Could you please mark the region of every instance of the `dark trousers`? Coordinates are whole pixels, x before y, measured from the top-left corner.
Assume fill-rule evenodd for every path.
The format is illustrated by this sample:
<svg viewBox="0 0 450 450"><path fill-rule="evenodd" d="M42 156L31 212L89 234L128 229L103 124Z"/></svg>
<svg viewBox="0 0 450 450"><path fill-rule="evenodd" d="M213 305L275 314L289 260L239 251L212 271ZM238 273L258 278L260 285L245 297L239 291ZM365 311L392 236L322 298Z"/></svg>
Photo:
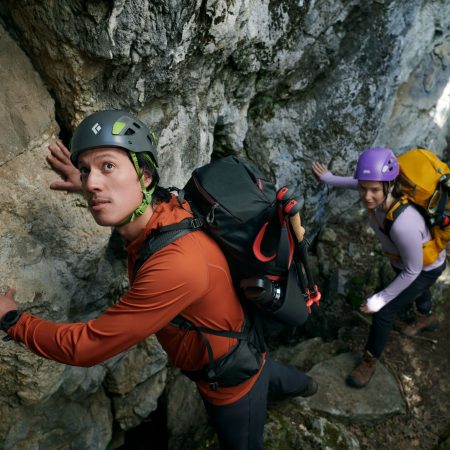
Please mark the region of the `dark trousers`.
<svg viewBox="0 0 450 450"><path fill-rule="evenodd" d="M294 366L282 363L267 356L265 365L258 379L250 391L242 398L233 404L220 406L213 405L204 399L205 407L212 424L218 435L221 450L264 450L263 434L266 415L268 395L280 398L298 395L307 387L307 378L305 374Z"/></svg>
<svg viewBox="0 0 450 450"><path fill-rule="evenodd" d="M417 309L421 314L426 314L430 312L432 307L430 288L441 274L445 268L445 261L442 265L430 271L422 271L412 284L403 291L395 298L377 312L372 315L372 322L367 343L366 348L371 354L377 358L381 356L387 342L395 320L399 312L408 306L412 305L414 301ZM394 269L398 276L399 270Z"/></svg>

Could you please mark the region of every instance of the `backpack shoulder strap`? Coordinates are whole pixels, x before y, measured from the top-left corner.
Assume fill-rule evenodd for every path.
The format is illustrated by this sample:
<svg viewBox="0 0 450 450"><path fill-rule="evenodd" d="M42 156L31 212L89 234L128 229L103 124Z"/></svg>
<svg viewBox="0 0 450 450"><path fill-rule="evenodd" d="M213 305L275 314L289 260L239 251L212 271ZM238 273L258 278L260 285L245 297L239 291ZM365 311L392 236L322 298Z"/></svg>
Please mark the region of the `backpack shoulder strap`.
<svg viewBox="0 0 450 450"><path fill-rule="evenodd" d="M187 234L197 230L202 227L202 221L196 218L186 219L178 223L158 228L153 232L150 235L144 242L139 251L133 270L133 276L135 276L137 272L147 259L151 257L155 253L170 244L174 242L181 237Z"/></svg>
<svg viewBox="0 0 450 450"><path fill-rule="evenodd" d="M383 225L380 229L384 233L389 237L394 222L397 218L410 204L409 200L405 197L401 197L394 201L386 213Z"/></svg>

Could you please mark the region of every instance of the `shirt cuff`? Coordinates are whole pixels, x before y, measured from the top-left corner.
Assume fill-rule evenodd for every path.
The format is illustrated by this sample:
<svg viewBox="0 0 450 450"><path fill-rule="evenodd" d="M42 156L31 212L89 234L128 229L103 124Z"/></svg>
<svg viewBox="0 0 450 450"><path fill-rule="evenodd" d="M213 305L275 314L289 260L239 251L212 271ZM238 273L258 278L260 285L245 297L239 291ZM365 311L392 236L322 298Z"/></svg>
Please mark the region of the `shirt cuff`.
<svg viewBox="0 0 450 450"><path fill-rule="evenodd" d="M325 183L329 183L333 178L333 173L332 175L331 171L328 171L321 175L320 176L320 181Z"/></svg>
<svg viewBox="0 0 450 450"><path fill-rule="evenodd" d="M368 298L366 304L367 307L369 308L370 312L377 312L389 302L384 301L386 300L379 294L374 294L374 295Z"/></svg>

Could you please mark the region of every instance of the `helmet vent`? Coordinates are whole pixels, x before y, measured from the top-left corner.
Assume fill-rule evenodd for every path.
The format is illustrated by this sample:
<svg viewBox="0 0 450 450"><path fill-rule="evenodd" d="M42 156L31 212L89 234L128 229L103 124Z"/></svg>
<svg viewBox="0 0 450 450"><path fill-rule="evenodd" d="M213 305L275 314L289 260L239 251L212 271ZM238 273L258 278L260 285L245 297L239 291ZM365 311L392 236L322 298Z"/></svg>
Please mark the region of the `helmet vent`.
<svg viewBox="0 0 450 450"><path fill-rule="evenodd" d="M127 135L131 135L135 134L135 131L133 129L129 128L128 128L126 132L123 134Z"/></svg>
<svg viewBox="0 0 450 450"><path fill-rule="evenodd" d="M133 125L137 128L140 129L141 127L138 123L134 122L133 121Z"/></svg>

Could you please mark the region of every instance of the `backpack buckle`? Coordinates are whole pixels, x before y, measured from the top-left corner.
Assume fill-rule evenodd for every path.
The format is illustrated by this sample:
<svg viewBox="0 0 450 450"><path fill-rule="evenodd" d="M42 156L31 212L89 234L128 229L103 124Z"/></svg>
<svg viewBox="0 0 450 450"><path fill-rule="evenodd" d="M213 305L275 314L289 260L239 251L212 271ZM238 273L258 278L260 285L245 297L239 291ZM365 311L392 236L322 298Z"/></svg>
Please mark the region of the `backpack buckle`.
<svg viewBox="0 0 450 450"><path fill-rule="evenodd" d="M183 331L189 331L193 329L194 329L194 327L192 323L185 319L181 316L176 316L175 318L170 321L170 324Z"/></svg>
<svg viewBox="0 0 450 450"><path fill-rule="evenodd" d="M210 366L206 372L206 376L209 383L209 387L211 391L215 391L218 389L219 385L218 381L216 379L215 381L216 375L216 373L214 369Z"/></svg>
<svg viewBox="0 0 450 450"><path fill-rule="evenodd" d="M320 291L318 290L317 285L315 285L311 287L306 289L308 299L306 303L308 313L311 314L311 308L314 304L318 306L320 305L321 295Z"/></svg>
<svg viewBox="0 0 450 450"><path fill-rule="evenodd" d="M197 229L202 227L203 225L203 223L201 219L197 217L196 217L192 219L190 224L193 229Z"/></svg>

